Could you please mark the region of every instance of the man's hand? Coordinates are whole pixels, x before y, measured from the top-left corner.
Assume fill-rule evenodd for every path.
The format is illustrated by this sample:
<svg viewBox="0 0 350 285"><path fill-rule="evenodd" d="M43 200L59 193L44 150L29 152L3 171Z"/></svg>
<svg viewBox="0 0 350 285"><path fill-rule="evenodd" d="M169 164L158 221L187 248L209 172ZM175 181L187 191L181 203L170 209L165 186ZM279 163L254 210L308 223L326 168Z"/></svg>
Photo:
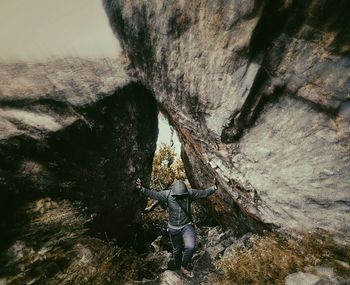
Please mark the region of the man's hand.
<svg viewBox="0 0 350 285"><path fill-rule="evenodd" d="M140 178L137 178L136 183L136 189L141 190L142 188L142 183Z"/></svg>
<svg viewBox="0 0 350 285"><path fill-rule="evenodd" d="M214 187L213 186L214 190L217 190L218 188L218 182L216 178L215 177L213 181Z"/></svg>

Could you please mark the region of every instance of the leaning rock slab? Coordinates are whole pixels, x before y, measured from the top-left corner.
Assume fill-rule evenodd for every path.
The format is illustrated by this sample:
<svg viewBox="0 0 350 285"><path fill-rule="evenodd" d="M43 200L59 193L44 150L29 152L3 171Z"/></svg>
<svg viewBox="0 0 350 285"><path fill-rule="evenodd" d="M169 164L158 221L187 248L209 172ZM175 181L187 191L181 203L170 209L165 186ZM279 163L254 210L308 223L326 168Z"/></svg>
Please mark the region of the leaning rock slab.
<svg viewBox="0 0 350 285"><path fill-rule="evenodd" d="M139 79L153 91L158 102L176 129L183 144L183 157L191 185L201 188L207 186L215 176L220 183L219 192L211 197L213 212L221 223L240 224L236 231L258 230L267 225L275 225L285 228L318 228L344 232L350 237L350 193L350 153L349 108L350 80L349 41L346 28L350 25L349 19L343 12L350 9L346 0L333 6L332 1L252 1L172 1L104 0L104 4L112 26Z"/></svg>

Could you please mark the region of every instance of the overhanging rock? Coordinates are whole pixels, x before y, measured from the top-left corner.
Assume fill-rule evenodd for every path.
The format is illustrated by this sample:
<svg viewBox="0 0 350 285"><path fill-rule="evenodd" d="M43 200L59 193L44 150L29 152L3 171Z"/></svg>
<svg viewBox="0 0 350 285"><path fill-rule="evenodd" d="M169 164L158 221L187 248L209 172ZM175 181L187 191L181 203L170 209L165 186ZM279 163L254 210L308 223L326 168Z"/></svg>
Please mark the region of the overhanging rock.
<svg viewBox="0 0 350 285"><path fill-rule="evenodd" d="M104 0L104 4L112 26L139 79L153 91L159 104L177 130L184 147L187 171L194 186L205 187L215 175L221 183L220 194L211 198L217 211L237 220L240 212L245 217L251 217L253 222L243 222L252 229L257 228L256 221L288 228L321 228L349 233L350 224L350 145L349 116L350 72L350 44L348 34L350 23L345 11L349 10L349 2L319 1L166 1ZM240 210L232 210L235 204Z"/></svg>

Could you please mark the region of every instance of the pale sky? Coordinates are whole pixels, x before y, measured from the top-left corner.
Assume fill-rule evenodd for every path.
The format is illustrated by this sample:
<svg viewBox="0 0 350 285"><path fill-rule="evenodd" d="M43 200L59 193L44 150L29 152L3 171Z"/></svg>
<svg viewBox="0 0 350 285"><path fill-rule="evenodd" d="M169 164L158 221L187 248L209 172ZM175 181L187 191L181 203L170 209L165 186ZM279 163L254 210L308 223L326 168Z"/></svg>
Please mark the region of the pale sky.
<svg viewBox="0 0 350 285"><path fill-rule="evenodd" d="M0 0L0 61L12 62L21 60L28 61L44 61L48 58L55 57L73 56L84 57L116 57L120 54L121 49L118 41L112 32L106 15L102 5L102 0ZM163 142L169 144L171 137L171 131L168 122L160 112L159 119L159 136L157 144L158 146ZM180 143L174 131L173 139L176 152L180 154Z"/></svg>
<svg viewBox="0 0 350 285"><path fill-rule="evenodd" d="M101 0L0 0L0 61L16 61L20 60L33 61L41 61L48 57L76 56L85 57L116 57L120 52L120 46L111 29L104 11Z"/></svg>
<svg viewBox="0 0 350 285"><path fill-rule="evenodd" d="M157 144L157 150L160 146L162 142L163 143L170 144L171 140L171 130L168 121L162 114L163 113L159 113L158 117L159 125L159 134ZM174 130L173 137L174 147L176 152L180 157L181 149L181 145L178 138L176 131Z"/></svg>

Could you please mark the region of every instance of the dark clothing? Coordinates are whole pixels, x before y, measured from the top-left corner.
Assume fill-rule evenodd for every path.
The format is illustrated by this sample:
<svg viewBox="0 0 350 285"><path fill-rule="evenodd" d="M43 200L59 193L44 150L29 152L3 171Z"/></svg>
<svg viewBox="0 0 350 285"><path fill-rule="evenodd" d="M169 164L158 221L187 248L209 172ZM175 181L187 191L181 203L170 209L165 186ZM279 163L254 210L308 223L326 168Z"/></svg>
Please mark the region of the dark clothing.
<svg viewBox="0 0 350 285"><path fill-rule="evenodd" d="M194 252L195 246L195 230L190 218L179 204L180 202L190 215L191 211L191 203L196 200L207 197L217 191L213 187L203 190L187 189L187 188L183 181L176 180L170 188L171 189L158 192L152 191L142 187L141 192L153 199L167 203L169 214L168 232L173 246L173 253L175 261L175 265L178 270L182 266L187 268L189 262L190 262ZM183 249L184 253L182 254Z"/></svg>
<svg viewBox="0 0 350 285"><path fill-rule="evenodd" d="M179 196L186 195L189 193L186 185L183 181L179 180L175 180L175 181L171 186L169 190L171 190L171 195L175 196Z"/></svg>
<svg viewBox="0 0 350 285"><path fill-rule="evenodd" d="M145 188L141 188L141 192L153 199L158 200L163 202L167 202L168 206L169 214L169 224L175 226L182 226L191 222L187 214L184 212L176 201L176 196L171 195L170 190L166 190L158 192L154 191ZM202 190L188 189L188 195L187 199L181 198L179 199L184 201L183 203L190 214L191 211L191 204L192 202L201 198L204 198L214 193L216 191L212 188L205 189L207 190Z"/></svg>
<svg viewBox="0 0 350 285"><path fill-rule="evenodd" d="M179 270L181 266L187 268L190 261L191 261L193 254L195 250L195 232L194 228L192 224L190 224L181 229L177 230L169 228L168 230L169 234L173 247L173 253L175 265L176 269Z"/></svg>

